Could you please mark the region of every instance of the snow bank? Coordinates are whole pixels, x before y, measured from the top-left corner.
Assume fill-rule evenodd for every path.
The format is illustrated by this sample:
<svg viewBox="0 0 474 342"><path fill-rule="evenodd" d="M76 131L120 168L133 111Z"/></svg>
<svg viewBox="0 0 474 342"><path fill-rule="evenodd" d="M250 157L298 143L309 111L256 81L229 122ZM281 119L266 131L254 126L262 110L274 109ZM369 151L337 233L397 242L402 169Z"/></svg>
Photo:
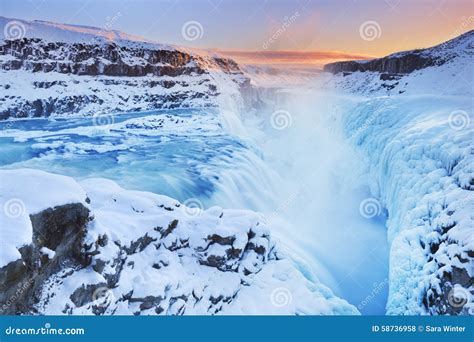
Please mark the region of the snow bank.
<svg viewBox="0 0 474 342"><path fill-rule="evenodd" d="M63 204L80 202L91 210L90 217L82 251L90 257L89 265L84 267L67 265L48 278L41 288L41 297L35 308L41 314L136 314L140 315L163 314L357 314L357 310L321 284L305 278L292 262L284 258L283 247L273 239L262 215L247 210L227 210L216 206L202 211L197 202L186 206L168 197L146 192L125 190L112 181L104 179L88 179L78 183L67 177L31 170L0 171L2 202L5 197L14 196L23 205L24 216L2 223L2 236L5 232L10 237L1 240L8 246L18 246L32 243L32 228L28 215ZM41 249L43 256L51 259L52 265L57 255L54 250ZM11 254L6 262L13 261L20 257L17 250L15 255ZM20 234L12 234L18 227L18 222L22 222Z"/></svg>
<svg viewBox="0 0 474 342"><path fill-rule="evenodd" d="M32 228L29 215L35 214L47 208L53 208L59 205L74 203L85 203L86 196L85 192L75 181L68 177L58 175L54 175L40 171L23 169L0 171L0 203L2 207L0 211L0 268L20 258L19 248L32 243Z"/></svg>

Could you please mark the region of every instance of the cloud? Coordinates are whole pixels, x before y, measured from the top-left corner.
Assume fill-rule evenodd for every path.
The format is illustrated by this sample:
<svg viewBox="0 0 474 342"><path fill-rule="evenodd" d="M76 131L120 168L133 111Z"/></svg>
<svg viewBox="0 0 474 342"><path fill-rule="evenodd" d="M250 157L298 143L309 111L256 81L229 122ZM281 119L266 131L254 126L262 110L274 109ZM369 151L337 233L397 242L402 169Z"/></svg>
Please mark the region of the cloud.
<svg viewBox="0 0 474 342"><path fill-rule="evenodd" d="M309 65L320 66L334 61L347 60L359 60L376 58L373 56L355 53L349 53L337 51L299 51L295 50L277 51L255 51L233 50L215 50L220 54L235 60L241 64L270 64Z"/></svg>

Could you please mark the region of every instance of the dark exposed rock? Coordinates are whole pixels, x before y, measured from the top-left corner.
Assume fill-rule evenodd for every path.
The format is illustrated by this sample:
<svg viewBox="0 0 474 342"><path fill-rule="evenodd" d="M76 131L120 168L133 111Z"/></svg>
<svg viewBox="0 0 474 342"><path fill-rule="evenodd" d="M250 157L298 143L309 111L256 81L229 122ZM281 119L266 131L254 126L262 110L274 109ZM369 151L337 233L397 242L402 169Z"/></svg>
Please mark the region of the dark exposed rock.
<svg viewBox="0 0 474 342"><path fill-rule="evenodd" d="M421 56L415 53L411 53L398 57L389 56L364 62L352 61L337 62L328 64L324 66L324 71L330 72L335 74L340 72L373 71L394 74L405 74L420 69L435 65L440 65L444 63L444 60Z"/></svg>
<svg viewBox="0 0 474 342"><path fill-rule="evenodd" d="M155 241L156 241L156 239L151 237L146 234L142 237L133 242L132 242L130 246L124 248L125 252L129 255L139 252L143 251L149 244Z"/></svg>
<svg viewBox="0 0 474 342"><path fill-rule="evenodd" d="M217 234L213 234L207 238L211 243L217 243L221 245L231 245L233 244L235 240L235 236L222 237Z"/></svg>
<svg viewBox="0 0 474 342"><path fill-rule="evenodd" d="M452 315L469 314L467 302L474 300L474 293L469 292L474 286L474 278L470 277L467 270L474 269L474 251L466 246L462 248L462 252L446 254L444 250L451 244L460 244L460 241L454 241L449 235L450 230L457 226L454 221L446 222L437 230L438 236L436 240L431 239L421 244L427 255L427 262L437 262L436 271L431 275L436 279L427 286L422 301L424 307L431 315ZM449 211L445 208L447 216L451 217L454 213ZM453 266L447 268L443 267L447 261ZM465 257L461 256L465 253Z"/></svg>
<svg viewBox="0 0 474 342"><path fill-rule="evenodd" d="M92 267L97 273L102 274L103 271L106 265L106 262L104 260L98 259L97 259L92 266Z"/></svg>
<svg viewBox="0 0 474 342"><path fill-rule="evenodd" d="M47 43L38 38L25 38L17 40L6 40L0 47L0 55L10 55L16 58L1 64L2 69L9 70L25 69L34 72L55 72L80 75L94 76L98 75L136 77L151 74L158 76L172 76L195 73L203 73L204 69L197 64L190 63L194 58L190 54L175 50L134 49L113 43L103 44L93 44L54 42ZM123 60L130 58L140 59L140 63L130 64ZM226 71L234 71L235 63L228 65ZM37 49L38 45L42 45L43 49ZM218 62L227 65L222 60Z"/></svg>
<svg viewBox="0 0 474 342"><path fill-rule="evenodd" d="M204 259L200 259L199 261L201 265L203 265L217 268L221 270L227 270L226 263L227 259L224 257L217 255L211 255Z"/></svg>
<svg viewBox="0 0 474 342"><path fill-rule="evenodd" d="M44 282L51 276L67 266L83 267L90 263L90 259L83 245L83 239L86 233L86 226L89 219L89 210L79 203L75 203L51 208L30 216L33 230L33 243L19 249L22 259L12 262L0 269L0 282L2 289L0 293L0 314L17 314L35 311L33 307L38 300ZM53 259L43 259L40 250L43 246L55 252Z"/></svg>
<svg viewBox="0 0 474 342"><path fill-rule="evenodd" d="M435 288L429 288L425 297L423 303L430 313L430 314L441 315L452 315L469 314L467 304L473 298L474 294L468 290L470 287L474 286L474 279L470 277L466 269L453 266L451 272L444 272L440 280L440 292ZM456 289L455 285L460 286L460 290Z"/></svg>
<svg viewBox="0 0 474 342"><path fill-rule="evenodd" d="M236 272L238 269L238 262L241 258L243 254L253 251L264 260L268 254L265 247L254 242L255 234L251 229L247 235L248 240L243 249L233 246L236 240L236 236L221 236L217 234L210 235L205 239L208 243L205 248L197 248L196 251L199 257L199 264L217 268L222 271L231 271ZM231 246L225 250L225 253L215 255L209 252L209 248L214 244L218 244L224 246ZM247 270L249 275L251 272Z"/></svg>
<svg viewBox="0 0 474 342"><path fill-rule="evenodd" d="M95 104L100 105L103 113L162 109L187 108L194 106L193 101L201 99L199 106L211 106L208 100L220 93L213 77L206 77L211 69L227 74L244 89L250 88L250 81L243 74L236 63L230 59L214 57L204 57L176 49L168 49L158 45L144 44L121 45L111 42L68 43L64 42L48 42L38 38L22 38L24 39L0 41L0 56L9 56L0 62L0 69L13 71L24 70L37 74L34 79L40 78L43 73L56 73L74 75L70 80L34 80L30 87L26 87L21 91L35 93L36 88L51 89L51 96L33 99L20 94L14 96L15 101L2 104L0 99L0 120L11 118L44 117L60 114L73 114L94 115L97 110ZM113 86L138 88L143 89L143 93L126 96L119 95L113 90ZM83 83L84 91L74 92L69 89L71 84ZM193 85L205 84L206 88L197 90ZM190 80L176 76L191 75ZM154 92L147 91L148 88L161 88Z"/></svg>
<svg viewBox="0 0 474 342"><path fill-rule="evenodd" d="M131 298L127 300L131 303L139 302L140 304L140 310L146 310L155 307L159 305L163 299L159 295L158 297L152 296L151 295L143 298Z"/></svg>
<svg viewBox="0 0 474 342"><path fill-rule="evenodd" d="M24 38L16 40L5 40L0 47L0 55L8 55L15 57L0 64L1 68L5 70L15 70L22 69L34 72L54 72L79 75L95 76L99 75L114 76L137 77L149 75L162 76L173 76L205 73L204 60L200 57L179 50L122 46L111 42L106 44L53 42L46 42L38 38ZM213 58L214 62L226 73L239 73L240 69L234 61L224 58ZM166 89L172 87L174 83L170 82L165 85ZM52 86L45 83L39 87L47 87Z"/></svg>
<svg viewBox="0 0 474 342"><path fill-rule="evenodd" d="M385 81L397 80L401 78L404 75L397 74L384 73L380 74L380 80Z"/></svg>
<svg viewBox="0 0 474 342"><path fill-rule="evenodd" d="M162 238L163 238L169 235L173 230L177 228L178 224L178 220L176 219L172 221L171 221L167 228L162 234Z"/></svg>

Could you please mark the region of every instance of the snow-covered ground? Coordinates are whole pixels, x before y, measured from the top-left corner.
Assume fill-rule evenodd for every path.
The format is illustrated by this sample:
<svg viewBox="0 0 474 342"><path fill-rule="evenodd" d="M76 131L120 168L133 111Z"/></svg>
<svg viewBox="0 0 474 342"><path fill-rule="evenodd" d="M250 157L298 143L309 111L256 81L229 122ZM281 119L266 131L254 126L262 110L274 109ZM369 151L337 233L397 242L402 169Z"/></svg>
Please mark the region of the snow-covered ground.
<svg viewBox="0 0 474 342"><path fill-rule="evenodd" d="M32 229L29 215L37 214L49 208L79 203L91 211L83 246L92 257L90 266L82 268L65 265L60 272L53 274L42 287L40 301L34 306L38 313L48 314L221 314L356 314L357 310L345 301L335 297L329 289L316 281L307 280L286 256L286 251L271 238L271 230L263 216L250 211L230 210L214 207L204 210L186 206L168 197L151 193L125 190L107 179L88 179L78 183L71 178L29 169L17 169L10 171L0 171L0 199L5 209L0 215L2 226L2 266L21 257L17 249L32 242ZM38 239L35 244L47 258L39 261L44 269L55 259L55 254Z"/></svg>

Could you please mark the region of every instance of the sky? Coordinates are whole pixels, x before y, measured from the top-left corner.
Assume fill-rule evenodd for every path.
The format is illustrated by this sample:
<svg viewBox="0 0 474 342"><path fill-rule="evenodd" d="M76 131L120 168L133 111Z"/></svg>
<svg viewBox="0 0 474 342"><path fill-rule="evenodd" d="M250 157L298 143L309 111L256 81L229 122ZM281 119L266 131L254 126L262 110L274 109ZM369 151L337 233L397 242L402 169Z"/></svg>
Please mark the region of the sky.
<svg viewBox="0 0 474 342"><path fill-rule="evenodd" d="M79 24L114 29L141 36L159 42L193 47L219 50L240 60L293 61L304 63L323 61L377 57L403 50L433 46L474 28L474 1L468 0L164 0L0 0L0 16L30 20L37 19L72 24Z"/></svg>

